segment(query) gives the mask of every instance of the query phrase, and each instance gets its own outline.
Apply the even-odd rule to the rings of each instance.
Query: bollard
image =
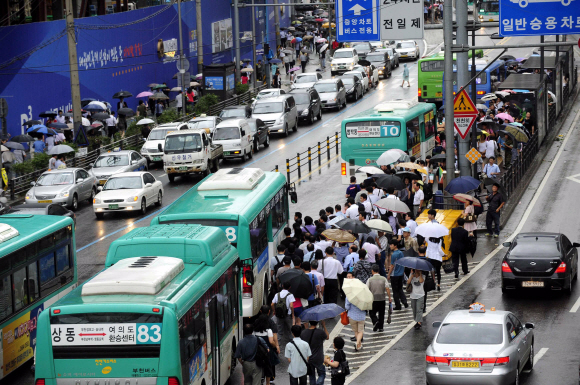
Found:
[[[339,140],[338,136],[338,132],[335,132],[335,143],[336,155],[340,154],[339,153],[338,140]]]
[[[318,165],[320,168],[321,164],[321,146],[319,141],[317,145],[317,151]]]
[[[330,161],[330,155],[329,136],[327,136],[326,142],[326,146],[327,160]]]
[[[300,160],[300,155],[301,154],[297,153],[297,165],[298,177],[301,178]]]
[[[311,147],[308,147],[308,171],[310,172],[312,171],[311,166]]]
[[[286,159],[287,175],[287,182],[289,185],[290,181],[290,170],[289,159]]]
[[[275,172],[279,172],[279,169],[277,164],[275,167]]]

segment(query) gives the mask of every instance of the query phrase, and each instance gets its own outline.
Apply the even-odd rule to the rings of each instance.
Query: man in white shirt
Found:
[[[47,147],[47,151],[49,151],[54,147],[55,143],[55,137],[52,135],[47,135],[46,140]]]
[[[322,271],[321,271],[324,276],[325,283],[324,302],[327,303],[337,303],[338,295],[339,291],[338,278],[338,274],[342,274],[344,270],[342,264],[338,260],[334,258],[334,249],[331,247],[327,247],[325,251],[326,255],[322,262]]]
[[[59,123],[65,123],[65,117],[62,110],[60,110],[59,109],[58,114],[55,118],[55,120]]]
[[[367,251],[367,261],[372,264],[376,262],[377,256],[380,256],[380,250],[378,246],[376,246],[375,241],[374,239],[369,237],[363,245],[362,248],[363,249]]]
[[[416,222],[413,218],[409,213],[407,213],[405,218],[406,222],[406,227],[408,227],[411,231],[411,237],[416,237],[416,230],[417,226],[418,226]]]
[[[278,335],[280,340],[282,335],[286,335],[289,339],[293,338],[291,336],[290,330],[295,320],[293,303],[295,299],[294,295],[289,292],[291,285],[289,281],[283,282],[283,290],[276,294],[273,299],[271,304],[273,313],[276,314],[276,305],[279,300],[285,300],[287,309],[287,315],[281,319],[277,317],[278,323]]]
[[[361,194],[361,202],[364,206],[365,210],[365,212],[370,214],[372,211],[372,205],[370,201],[368,200],[368,196],[366,193],[362,193],[364,194]]]
[[[345,205],[347,208],[345,215],[346,215],[346,218],[354,219],[357,220],[359,215],[359,209],[357,204],[355,204],[355,200],[351,197],[349,197]]]
[[[113,136],[116,130],[117,120],[114,114],[114,112],[112,112],[109,117],[109,118],[105,120],[105,122],[107,126],[108,132],[108,136]]]
[[[270,261],[271,279],[274,279],[275,271],[275,266],[282,263],[285,256],[285,251],[286,249],[284,245],[280,244],[279,244],[277,248],[278,254],[270,257]]]
[[[488,161],[490,158],[495,156],[495,152],[497,148],[497,144],[494,140],[490,139],[491,140],[486,141],[486,147],[485,156]]]
[[[424,194],[419,185],[414,181],[413,184],[413,188],[415,192],[413,204],[414,206],[414,213],[415,217],[419,215],[421,213],[423,206],[424,198]]]

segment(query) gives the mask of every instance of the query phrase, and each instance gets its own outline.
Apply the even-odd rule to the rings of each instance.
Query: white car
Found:
[[[247,155],[250,159],[253,155],[253,146],[254,142],[253,133],[250,127],[245,119],[229,119],[222,122],[217,126],[213,136],[213,144],[221,144],[223,148],[224,159],[239,158],[245,159]]]
[[[148,172],[126,172],[116,174],[110,177],[107,181],[104,186],[98,188],[100,192],[96,195],[93,201],[93,209],[97,219],[102,219],[105,213],[118,211],[131,212],[137,211],[144,216],[147,211],[147,207],[152,204],[162,206],[163,188],[162,182],[156,180],[154,176]]]
[[[352,48],[343,48],[335,51],[333,57],[331,57],[331,77],[339,73],[343,73],[347,71],[351,71],[354,67],[354,66],[358,64],[359,58],[358,54],[356,50]]]
[[[309,73],[303,73],[296,76],[293,83],[291,85],[291,89],[305,88],[309,88],[313,87],[316,82],[322,78],[322,74],[315,72]]]
[[[273,97],[279,96],[286,93],[284,90],[275,88],[270,88],[272,89],[265,89],[261,91],[257,94],[255,98],[252,99],[252,108],[257,102],[257,101],[268,98]]]
[[[371,41],[370,43],[373,48],[378,49],[383,48],[383,43],[380,41]]]
[[[188,129],[203,129],[211,136],[215,130],[216,126],[222,121],[219,117],[215,116],[207,116],[203,113],[202,116],[196,117],[192,119],[188,122]]]
[[[418,46],[416,42],[412,40],[406,40],[397,43],[396,48],[400,55],[400,59],[411,59],[418,60],[420,57],[420,51]]]
[[[368,76],[359,70],[354,70],[343,73],[343,76],[346,75],[356,76],[361,82],[363,86],[363,90],[365,93],[369,91],[369,80]]]

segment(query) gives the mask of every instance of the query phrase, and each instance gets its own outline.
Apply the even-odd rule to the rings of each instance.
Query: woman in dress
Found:
[[[474,215],[474,207],[472,202],[467,200],[464,204],[464,212],[462,213],[462,217],[467,220],[467,217],[470,215]],[[474,232],[477,228],[477,226],[476,222],[468,222],[466,221],[464,228],[469,232],[469,236],[473,236]]]

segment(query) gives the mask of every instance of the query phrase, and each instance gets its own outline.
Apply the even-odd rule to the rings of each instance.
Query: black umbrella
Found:
[[[130,97],[134,96],[130,92],[121,90],[113,95],[113,98],[118,99],[123,98]]]
[[[406,171],[399,171],[401,172],[397,172],[395,175],[400,178],[404,181],[405,178],[409,178],[411,180],[421,180],[422,178],[421,176],[416,174],[417,173]]]
[[[371,64],[370,62],[364,59],[362,59],[358,61],[358,64],[364,66],[370,66]]]
[[[349,218],[345,218],[337,222],[335,225],[340,228],[344,230],[350,231],[354,233],[370,233],[371,229],[365,224],[360,221]]]
[[[53,118],[57,116],[58,114],[56,112],[52,111],[44,111],[39,114],[39,117],[49,118]]]
[[[31,136],[29,135],[24,134],[26,135],[18,135],[12,138],[11,139],[12,142],[24,143],[33,142],[36,140]]]
[[[63,123],[56,122],[52,122],[48,124],[47,123],[47,127],[49,127],[55,129],[67,129],[68,127],[68,125]]]
[[[110,116],[108,113],[100,112],[99,112],[92,115],[92,118],[98,120],[105,120],[111,117]]]
[[[446,161],[446,154],[442,153],[431,157],[430,160],[431,161],[437,161],[441,162],[442,161]]]
[[[496,183],[499,187],[499,192],[504,196],[504,200],[507,194],[505,188],[501,185],[497,179],[488,177],[483,180],[484,187],[490,192],[492,191],[492,186]]]
[[[135,115],[135,113],[132,109],[128,108],[122,108],[118,110],[118,114],[127,117],[131,117]]]
[[[4,146],[11,149],[20,150],[25,150],[25,147],[21,144],[19,142],[15,142],[12,141],[4,143]]]
[[[312,283],[309,278],[302,269],[294,269],[294,268],[285,271],[278,277],[281,283],[290,282],[291,286],[289,290],[295,297],[300,298],[308,298],[313,292],[313,287]]]
[[[22,124],[24,126],[31,126],[39,124],[42,124],[43,122],[39,120],[30,120]]]
[[[395,189],[396,190],[400,190],[406,187],[403,181],[399,178],[394,175],[385,175],[378,178],[377,178],[376,182],[378,187],[385,189],[387,189],[391,187]]]
[[[425,259],[421,258],[405,257],[397,260],[395,264],[399,265],[416,270],[427,271],[431,271],[434,269],[432,264]]]

